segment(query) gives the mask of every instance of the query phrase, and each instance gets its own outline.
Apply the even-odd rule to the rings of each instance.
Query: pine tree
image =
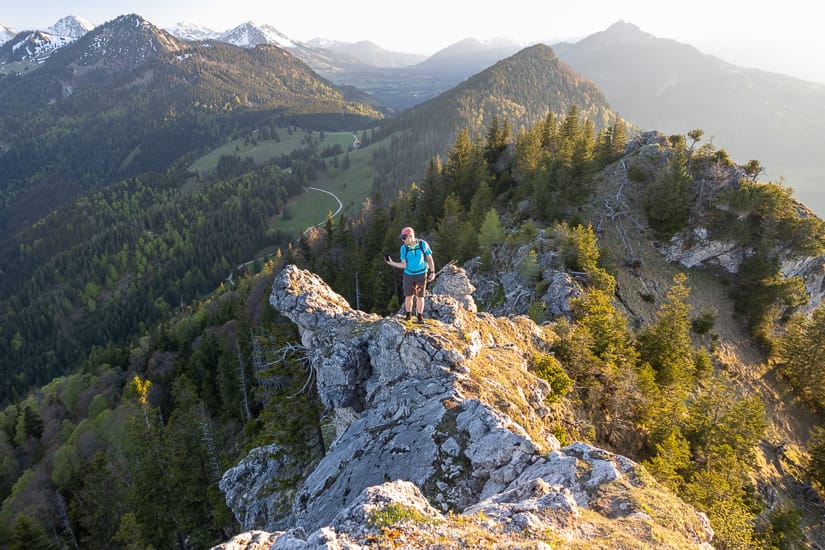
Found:
[[[456,196],[452,194],[447,197],[444,206],[444,215],[438,225],[436,241],[436,245],[433,251],[436,258],[443,258],[440,262],[444,263],[453,259],[461,263],[475,256],[477,252],[477,234],[460,205]]]
[[[810,458],[807,469],[807,472],[811,479],[820,490],[825,490],[825,428],[817,426],[812,429],[811,435],[809,441],[809,448]]]
[[[419,210],[418,215],[415,221],[415,226],[420,231],[424,231],[435,226],[436,221],[443,215],[443,204],[447,194],[447,187],[440,158],[437,154],[429,163],[425,172],[421,189],[422,195],[421,200],[426,207]]]
[[[497,115],[494,115],[493,119],[488,127],[484,149],[484,157],[488,165],[492,168],[502,153],[508,146],[512,137],[512,131],[508,120],[501,121]]]
[[[665,236],[669,236],[683,229],[688,220],[690,212],[690,191],[692,180],[687,171],[687,156],[683,148],[676,148],[663,171],[657,176],[656,180],[648,185],[645,189],[643,197],[643,205],[651,228],[659,234]]]
[[[687,302],[690,290],[686,285],[687,277],[681,273],[677,273],[669,290],[665,301],[657,313],[656,321],[641,332],[638,337],[640,356],[641,360],[650,364],[656,372],[657,383],[661,386],[677,388],[679,394],[685,396],[694,383],[695,367],[693,360],[693,348],[690,336],[691,327],[689,314],[690,306]]]
[[[9,546],[9,550],[52,550],[58,547],[50,541],[44,529],[25,516],[20,516],[14,525],[11,540]]]
[[[494,256],[494,249],[504,242],[505,232],[501,225],[499,217],[497,213],[494,209],[490,209],[485,216],[484,220],[479,230],[478,238],[479,246],[481,250],[481,261],[482,269],[489,269]]]
[[[807,317],[799,313],[789,321],[783,335],[777,339],[773,350],[772,361],[782,375],[789,380],[794,388],[806,402],[819,409],[825,411],[825,389],[821,382],[825,373],[825,305],[820,305]]]
[[[685,481],[681,472],[687,470],[691,458],[689,445],[678,429],[670,432],[664,440],[655,444],[655,454],[650,460],[645,462],[645,466],[656,479],[677,494],[684,485]]]

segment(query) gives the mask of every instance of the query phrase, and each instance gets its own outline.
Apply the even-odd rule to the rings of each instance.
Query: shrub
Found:
[[[691,321],[691,328],[693,332],[700,335],[704,335],[710,332],[710,330],[714,327],[716,319],[716,313],[709,310],[705,310],[697,317]]]
[[[634,165],[629,168],[628,172],[628,176],[631,181],[638,182],[642,182],[646,181],[647,177],[643,168],[638,165]]]
[[[683,151],[677,150],[671,158],[665,168],[654,181],[645,188],[643,199],[643,205],[648,219],[648,223],[655,232],[663,236],[669,236],[683,229],[688,220],[690,208],[689,199],[689,192],[692,181],[686,169],[686,157]]]
[[[559,362],[552,355],[546,354],[535,354],[533,357],[533,369],[536,375],[548,382],[553,392],[545,398],[548,403],[553,403],[557,402],[565,396],[571,388],[573,383],[572,379],[568,376]]]

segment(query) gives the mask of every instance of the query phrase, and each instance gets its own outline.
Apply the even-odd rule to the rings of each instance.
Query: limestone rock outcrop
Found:
[[[238,519],[248,531],[217,548],[251,549],[262,540],[271,541],[271,548],[386,548],[390,536],[394,547],[427,548],[436,540],[445,543],[478,540],[481,547],[503,543],[533,548],[550,547],[565,541],[587,540],[597,545],[617,537],[636,548],[708,548],[713,535],[705,517],[662,488],[640,466],[625,458],[579,442],[562,448],[552,431],[559,414],[546,404],[552,387],[530,371],[533,354],[547,353],[553,335],[524,316],[500,317],[476,311],[462,269],[456,268],[444,282],[461,296],[434,293],[428,297],[424,325],[395,316],[386,318],[357,311],[312,273],[288,265],[276,276],[269,303],[298,326],[315,374],[320,400],[336,414],[335,433],[324,457],[299,485],[289,510],[283,508],[283,495],[254,492],[260,481],[243,475],[249,464],[227,471],[221,487]],[[273,460],[270,470],[258,465],[261,475],[275,477],[289,465]],[[254,493],[262,502],[250,507],[249,495]]]

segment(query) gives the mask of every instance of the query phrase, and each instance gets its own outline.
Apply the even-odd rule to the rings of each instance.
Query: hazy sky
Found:
[[[5,2],[0,11],[0,23],[18,30],[48,27],[65,15],[78,15],[97,25],[129,13],[137,13],[159,27],[168,28],[181,21],[195,22],[221,32],[249,20],[259,24],[270,24],[292,39],[306,42],[316,37],[346,41],[370,40],[385,49],[429,55],[464,38],[487,39],[502,35],[525,45],[538,41],[550,43],[565,40],[573,41],[603,30],[619,20],[634,24],[655,37],[673,39],[737,65],[782,73],[825,84],[825,36],[816,1],[786,0],[765,3],[741,0],[695,0],[691,2],[591,0],[421,0],[401,3],[384,0],[158,0],[40,0],[36,2]]]

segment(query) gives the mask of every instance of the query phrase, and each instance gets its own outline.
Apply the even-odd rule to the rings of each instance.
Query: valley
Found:
[[[671,505],[707,513],[722,548],[825,547],[821,478],[817,479],[822,403],[797,395],[775,365],[775,348],[795,312],[819,308],[813,283],[782,271],[786,260],[825,255],[825,223],[787,193],[787,188],[763,180],[727,152],[728,128],[698,129],[711,113],[739,113],[726,123],[799,167],[800,195],[817,192],[803,179],[822,159],[810,149],[821,113],[816,86],[780,86],[786,80],[724,68],[718,75],[746,111],[755,97],[810,99],[808,111],[782,111],[799,126],[785,133],[775,129],[777,110],[767,109],[763,127],[730,107],[729,96],[686,82],[655,98],[656,78],[619,82],[593,65],[604,52],[595,39],[554,49],[541,43],[492,61],[465,43],[466,56],[441,56],[414,70],[354,68],[327,51],[323,73],[295,51],[268,43],[251,46],[183,40],[135,15],[116,19],[55,52],[37,68],[0,76],[0,410],[0,545],[41,535],[57,544],[101,549],[125,536],[138,547],[212,547],[240,530],[238,511],[219,486],[224,474],[257,452],[276,480],[251,507],[276,506],[279,526],[298,527],[293,510],[316,497],[298,498],[332,449],[331,437],[370,415],[367,396],[373,368],[416,370],[420,358],[436,372],[458,374],[465,392],[498,414],[528,419],[538,461],[550,443],[597,446],[642,464],[655,491],[666,491]],[[446,298],[420,336],[387,321],[401,307],[400,277],[379,259],[398,246],[397,229],[409,225],[433,245],[438,265],[464,266],[472,284],[486,287],[477,311],[460,311]],[[419,489],[458,517],[464,504],[480,505],[483,484],[502,490],[528,467],[519,451],[496,453],[496,479],[467,440],[451,399],[432,400],[446,411],[435,431],[461,480],[436,479]],[[316,348],[302,347],[300,330],[272,307],[272,284],[287,268],[328,285],[332,305],[365,323],[348,334],[336,324]],[[401,367],[364,340],[377,326],[411,360]],[[342,357],[352,362],[346,384],[330,390],[327,366]],[[654,63],[632,50],[614,63],[616,70]],[[699,254],[690,268],[678,262],[691,252],[721,243],[725,254]],[[486,347],[504,358],[494,374],[475,352]],[[537,394],[527,399],[510,379],[495,380],[509,369]],[[696,100],[694,112],[663,117],[687,96]],[[638,29],[617,26],[600,38],[637,37]],[[686,309],[671,292],[683,274],[688,293]],[[620,524],[609,513],[596,521],[608,531]],[[403,381],[412,392],[430,392],[413,378]],[[636,111],[635,97],[659,114]],[[358,495],[329,494],[347,505]],[[730,269],[711,263],[726,254]],[[744,74],[760,93],[740,85]],[[331,473],[324,485],[345,483]],[[792,144],[792,157],[775,140]],[[523,437],[516,427],[502,438]],[[499,349],[497,337],[514,339]]]

